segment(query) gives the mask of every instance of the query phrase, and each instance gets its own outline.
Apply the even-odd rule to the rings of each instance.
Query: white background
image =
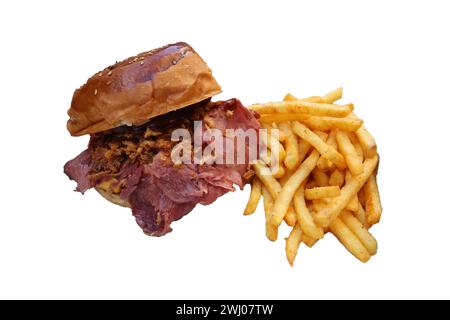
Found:
[[[449,86],[450,82],[449,7],[447,1],[272,1],[235,1],[107,1],[17,1],[0,3],[0,99],[1,103],[0,246],[0,298],[238,298],[450,298],[449,222]],[[355,103],[356,111],[377,140],[381,157],[379,181],[384,210],[381,223],[372,229],[379,243],[379,253],[366,264],[358,262],[329,234],[312,249],[301,246],[294,269],[285,260],[283,236],[289,231],[282,228],[279,242],[271,243],[265,239],[262,206],[254,216],[241,216],[250,188],[224,196],[210,206],[200,207],[173,225],[174,232],[162,238],[147,237],[139,229],[129,211],[106,202],[94,190],[82,195],[72,191],[76,185],[63,174],[62,165],[86,148],[88,137],[72,138],[65,129],[66,113],[74,90],[93,74],[116,61],[149,49],[181,40],[190,43],[209,64],[224,91],[217,99],[237,97],[247,104],[281,99],[288,91],[300,96],[319,95],[340,86],[344,87],[344,100]]]

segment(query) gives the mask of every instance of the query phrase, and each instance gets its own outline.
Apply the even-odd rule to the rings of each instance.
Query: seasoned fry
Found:
[[[286,247],[285,245],[286,256],[290,265],[293,266],[295,258],[297,254],[299,246],[301,242],[302,236],[303,233],[298,224],[297,223],[290,233],[288,238],[286,238]]]
[[[345,176],[343,172],[338,169],[334,170],[330,177],[329,182],[330,185],[332,186],[336,186],[341,187],[344,183]]]
[[[364,246],[351,230],[344,224],[340,218],[336,218],[329,226],[331,232],[344,246],[348,251],[358,259],[363,262],[367,262],[370,258],[370,254]]]
[[[362,159],[358,155],[347,133],[343,131],[339,130],[336,134],[336,139],[340,153],[344,156],[348,167],[350,171],[353,175],[357,175],[361,173],[363,169]]]
[[[261,114],[270,114],[277,113],[284,114],[301,113],[318,116],[341,117],[345,117],[352,113],[354,109],[353,104],[340,105],[332,104],[318,103],[310,102],[302,100],[296,100],[292,101],[275,102],[262,104],[256,104],[249,107],[251,109]]]
[[[382,212],[382,208],[379,194],[377,182],[376,178],[374,174],[372,174],[367,182],[364,187],[364,192],[366,201],[365,204],[367,219],[368,224],[371,226],[379,222],[381,217]]]
[[[297,139],[292,130],[290,124],[286,122],[287,123],[280,123],[279,126],[280,130],[284,133],[285,137],[285,150],[286,154],[284,160],[285,167],[291,170],[295,169],[299,164],[299,145]]]
[[[262,188],[262,192],[264,205],[265,217],[265,227],[266,237],[271,241],[276,241],[278,237],[278,228],[269,223],[269,221],[273,205],[273,200],[267,188],[263,187]]]
[[[322,199],[327,198],[336,197],[340,195],[340,188],[336,186],[325,186],[323,187],[318,187],[310,189],[306,189],[305,192],[305,199],[309,200]]]
[[[344,88],[340,87],[328,93],[322,97],[322,101],[325,103],[333,103],[338,100],[342,98],[343,93],[343,89]]]
[[[377,146],[374,138],[373,137],[367,130],[364,126],[361,126],[360,128],[355,131],[356,135],[363,149],[365,157],[369,158],[373,157],[377,155]]]
[[[298,187],[304,182],[316,165],[319,158],[319,154],[315,149],[311,154],[299,167],[292,175],[286,183],[282,188],[275,200],[272,212],[271,223],[276,226],[280,225]]]
[[[363,123],[363,121],[359,119],[347,117],[343,118],[327,117],[323,117],[313,116],[305,114],[295,113],[290,113],[288,114],[265,114],[261,115],[260,121],[268,123],[277,122],[281,122],[292,121],[297,120],[305,124],[309,127],[314,130],[320,130],[325,131],[329,130],[338,129],[346,131],[355,131],[359,129]]]
[[[307,98],[299,99],[294,96],[293,95],[288,93],[284,98],[283,101],[293,101],[298,100],[310,102],[319,103],[325,103],[325,102],[322,97],[318,96],[312,96]]]
[[[315,221],[319,223],[320,226],[325,227],[329,226],[339,215],[340,213],[347,205],[363,186],[367,181],[371,175],[374,171],[378,162],[378,156],[365,160],[363,172],[359,175],[352,177],[348,183],[341,189],[341,193],[338,197],[332,198],[331,202],[324,208],[318,212],[315,216]]]
[[[357,195],[355,195],[346,206],[346,209],[353,212],[357,212],[358,211],[359,203]],[[347,184],[351,179],[352,177],[352,173],[351,175],[350,171],[346,170],[345,176],[345,180]]]
[[[357,219],[348,211],[344,210],[340,215],[340,218],[345,225],[349,228],[360,241],[368,251],[370,255],[375,255],[378,247],[377,242],[373,236],[364,227],[358,219]]]
[[[339,169],[344,170],[346,167],[345,159],[336,149],[326,144],[320,137],[305,126],[297,121],[294,121],[292,124],[293,131],[299,136],[307,141],[318,151],[326,158],[334,163]]]
[[[249,215],[254,213],[256,209],[260,199],[261,195],[261,184],[259,180],[255,178],[252,182],[251,186],[251,190],[248,202],[244,211],[244,215]]]
[[[321,239],[323,236],[323,230],[315,224],[313,217],[310,212],[306,205],[304,195],[305,189],[304,182],[299,188],[295,194],[293,199],[295,211],[297,216],[297,220],[304,234],[314,239]]]
[[[268,190],[269,191],[272,198],[276,198],[279,192],[281,191],[281,187],[279,183],[270,173],[270,170],[260,159],[253,164],[253,167],[257,176],[262,183]]]

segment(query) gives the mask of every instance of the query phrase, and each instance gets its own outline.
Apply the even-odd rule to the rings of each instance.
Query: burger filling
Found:
[[[259,130],[259,125],[254,114],[243,106],[237,99],[231,99],[226,101],[213,103],[206,101],[154,118],[141,126],[124,126],[92,135],[87,149],[65,165],[64,170],[69,177],[77,182],[76,191],[83,192],[94,187],[107,194],[114,195],[130,206],[138,224],[148,235],[161,236],[171,231],[170,224],[192,210],[196,204],[210,204],[220,196],[234,189],[235,184],[241,188],[251,176],[248,140],[244,147],[246,156],[244,161],[238,164],[221,164],[206,162],[174,162],[172,155],[180,141],[173,141],[172,134],[175,129],[185,129],[194,138],[194,121],[201,121],[202,130],[217,129],[226,137],[226,129]],[[232,151],[234,157],[237,150],[224,148],[222,156],[227,159]],[[202,149],[206,147],[213,141],[201,136]],[[192,153],[189,157],[194,158],[194,139],[190,139]]]

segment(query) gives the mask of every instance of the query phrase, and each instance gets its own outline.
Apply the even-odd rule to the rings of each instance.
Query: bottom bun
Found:
[[[109,192],[98,187],[95,187],[95,188],[100,195],[104,197],[107,200],[117,205],[125,207],[130,207],[130,205],[128,202],[128,201],[121,199],[119,195]]]

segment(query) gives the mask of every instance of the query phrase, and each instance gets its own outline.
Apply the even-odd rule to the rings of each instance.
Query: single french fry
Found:
[[[359,203],[357,195],[355,195],[346,206],[346,209],[353,212],[357,212],[358,211]],[[351,179],[352,177],[352,175],[349,170],[346,170],[345,176],[345,180],[347,184]]]
[[[285,150],[286,154],[284,160],[285,167],[291,170],[295,169],[299,164],[299,147],[297,138],[294,134],[289,123],[280,123],[279,126],[280,130],[284,133],[285,137]]]
[[[256,178],[254,178],[251,185],[251,190],[248,202],[244,211],[244,215],[249,215],[254,213],[256,209],[260,199],[261,195],[261,185],[260,181]]]
[[[329,180],[329,184],[332,186],[336,186],[341,187],[343,184],[344,186],[345,177],[344,173],[338,169],[335,169],[331,175]]]
[[[330,92],[323,96],[322,97],[322,101],[325,103],[333,103],[338,100],[342,98],[343,92],[343,88],[341,87],[337,88],[337,89]]]
[[[377,155],[377,145],[374,138],[373,137],[367,130],[364,126],[361,126],[361,127],[357,129],[355,133],[363,149],[365,157],[369,158],[373,157]]]
[[[352,231],[344,224],[340,218],[336,218],[329,226],[331,232],[344,246],[351,254],[361,261],[365,263],[370,259],[370,255],[368,251]]]
[[[348,211],[344,210],[340,215],[340,218],[345,225],[351,230],[364,246],[371,256],[375,255],[378,247],[376,239],[370,234],[368,230],[365,229],[361,222],[357,219]]]
[[[306,189],[305,192],[305,199],[310,200],[329,198],[336,197],[340,195],[340,188],[336,186],[326,186],[322,187],[318,187],[310,189]]]
[[[284,215],[284,220],[288,226],[294,227],[297,222],[297,219],[295,211],[293,207],[291,206],[290,205],[287,211],[285,217]]]
[[[362,159],[358,155],[347,133],[344,131],[339,130],[336,134],[336,139],[338,146],[339,151],[344,157],[347,163],[349,169],[353,175],[357,175],[361,173],[363,169]]]
[[[314,221],[313,217],[310,212],[306,205],[304,193],[306,189],[303,182],[295,194],[293,199],[295,211],[297,216],[297,222],[299,223],[302,230],[304,234],[314,239],[321,239],[323,236],[323,229],[317,226]]]
[[[325,187],[329,185],[329,179],[328,175],[316,167],[313,171],[311,175],[315,178],[314,179],[320,187]]]
[[[270,114],[279,113],[283,114],[296,113],[301,113],[318,116],[345,117],[352,113],[354,109],[353,104],[340,105],[332,104],[318,103],[310,102],[302,100],[296,100],[292,101],[275,102],[260,104],[256,104],[249,106],[249,109],[256,111],[260,114]]]
[[[351,177],[350,181],[347,182],[341,190],[341,192],[339,196],[331,199],[330,203],[324,208],[318,212],[315,216],[315,220],[320,226],[325,227],[329,226],[339,215],[342,210],[346,207],[351,200],[365,184],[374,171],[377,165],[378,161],[378,156],[373,157],[365,160],[363,172],[359,175]]]
[[[344,170],[346,167],[345,159],[336,149],[328,145],[316,134],[304,125],[297,121],[292,122],[292,126],[294,133],[301,137],[299,138],[305,139],[309,143],[322,155],[326,158],[334,163],[339,169]]]
[[[368,224],[371,226],[379,222],[381,217],[382,211],[382,207],[379,194],[377,182],[375,174],[372,174],[367,182],[364,187],[364,190],[366,202],[365,204],[367,219]]]
[[[281,187],[279,183],[273,176],[270,170],[260,159],[253,164],[253,169],[254,169],[257,176],[262,183],[268,190],[269,191],[272,198],[276,198],[278,194],[281,190]]]
[[[276,241],[278,237],[278,228],[269,223],[269,221],[273,205],[273,200],[267,188],[263,187],[262,188],[262,192],[264,205],[265,217],[265,229],[266,237],[271,241]]]
[[[359,129],[364,122],[360,119],[348,117],[341,118],[320,116],[312,116],[307,114],[295,113],[291,113],[287,114],[262,114],[260,120],[262,122],[270,123],[274,122],[299,121],[305,124],[309,127],[314,130],[328,131],[329,130],[338,129],[346,131],[355,131]]]
[[[297,254],[299,246],[301,242],[302,236],[303,233],[298,224],[293,227],[293,228],[289,235],[286,239],[286,247],[285,245],[286,256],[290,265],[293,266],[295,258]]]
[[[271,218],[271,223],[276,226],[280,225],[297,189],[307,178],[316,165],[319,158],[319,154],[315,149],[311,154],[299,167],[291,176],[278,194],[274,203],[273,210]]]

